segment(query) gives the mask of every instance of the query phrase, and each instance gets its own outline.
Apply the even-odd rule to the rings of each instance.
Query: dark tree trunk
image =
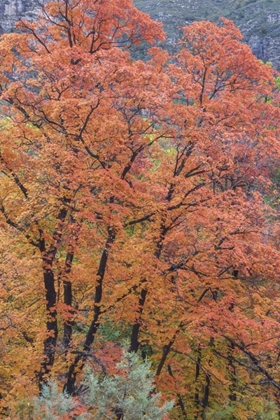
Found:
[[[195,391],[194,400],[196,411],[194,418],[197,419],[199,418],[200,408],[200,393],[199,378],[200,374],[201,356],[201,350],[199,347],[198,351],[197,360],[196,358],[195,375]]]
[[[140,294],[139,301],[139,316],[138,321],[134,324],[132,328],[130,344],[129,351],[132,352],[137,352],[140,344],[139,343],[138,339],[141,325],[141,318],[143,311],[145,302],[147,295],[147,291],[146,289],[142,289]]]
[[[137,352],[139,347],[139,336],[141,325],[141,320],[148,291],[148,288],[143,288],[140,293],[139,299],[138,300],[139,314],[138,318],[134,324],[132,328],[129,351],[132,352]],[[165,221],[166,217],[164,215],[160,226],[160,230],[159,239],[156,245],[155,258],[159,259],[161,255],[163,244],[164,239],[166,234],[168,230],[165,226]],[[147,278],[141,282],[147,282]]]
[[[57,251],[62,235],[62,229],[67,215],[67,211],[64,207],[60,209],[57,218],[57,225],[52,237],[52,242],[47,250],[44,235],[42,231],[40,231],[39,247],[42,257],[43,275],[45,291],[46,307],[46,328],[47,336],[44,342],[44,356],[38,376],[39,384],[39,390],[41,391],[43,383],[45,383],[53,365],[54,364],[58,333],[57,314],[56,303],[57,305],[57,296],[55,288],[55,278],[53,270],[53,264]]]
[[[63,280],[64,299],[64,303],[69,309],[70,315],[70,319],[65,321],[64,320],[63,331],[63,346],[67,349],[68,349],[72,338],[72,331],[73,323],[72,318],[71,320],[73,314],[72,303],[72,285],[71,281],[67,280]],[[74,257],[74,252],[72,251],[67,253],[65,264],[65,277],[67,278],[71,271],[73,259]]]
[[[182,320],[177,328],[175,333],[172,338],[168,344],[164,346],[161,359],[156,372],[156,376],[159,376],[164,365],[166,361],[168,355],[171,350],[174,343],[177,335],[181,330],[184,324]]]
[[[230,393],[229,396],[229,400],[232,401],[236,401],[237,399],[237,395],[236,390],[237,392],[236,386],[237,388],[236,377],[236,370],[233,357],[234,347],[233,343],[229,343],[228,346],[228,369],[231,382],[231,384],[229,388]]]
[[[116,235],[116,231],[112,228],[108,228],[108,235],[106,243],[100,259],[99,267],[97,273],[97,277],[95,289],[94,306],[94,315],[88,331],[86,337],[83,349],[83,352],[79,353],[74,360],[69,369],[67,377],[67,381],[65,385],[64,390],[70,395],[74,395],[75,391],[75,385],[77,373],[78,368],[80,371],[83,367],[95,338],[98,329],[100,324],[100,316],[102,311],[100,304],[102,299],[103,289],[103,281],[107,265],[108,258],[109,252],[111,246],[114,242]]]
[[[206,410],[209,405],[210,386],[211,382],[211,375],[206,373],[206,383],[204,387],[204,393],[202,403],[202,407],[203,409],[202,414],[202,418],[205,419],[206,419]]]
[[[181,395],[181,394],[178,393],[176,394],[178,399],[178,404],[181,410],[182,416],[179,418],[182,418],[182,420],[188,420],[188,418],[184,403],[183,399]],[[171,365],[168,365],[167,368],[169,373],[172,378],[174,378],[171,367]]]
[[[44,341],[44,359],[41,365],[40,371],[38,376],[39,382],[40,391],[54,363],[58,332],[57,320],[56,301],[56,293],[54,283],[54,274],[51,268],[45,268],[44,273],[44,282],[46,294],[46,313],[47,319],[46,324],[46,328],[48,336]]]

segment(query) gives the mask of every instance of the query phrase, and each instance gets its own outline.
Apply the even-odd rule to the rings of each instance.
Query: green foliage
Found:
[[[234,413],[236,411],[234,406],[233,406],[229,404],[224,407],[216,407],[213,409],[209,410],[206,416],[206,419],[209,420],[226,420],[224,419],[231,420],[236,420],[236,416],[235,418]]]
[[[118,324],[113,323],[109,320],[105,320],[102,324],[99,329],[100,341],[105,340],[116,343],[123,344],[129,339],[131,332],[131,327],[127,324],[124,322],[118,322]]]
[[[220,406],[216,405],[211,409],[207,409],[206,420],[241,420],[241,418],[245,420],[275,420],[279,419],[277,406],[274,402],[259,398],[251,398],[250,405],[240,402],[231,402],[224,406]]]
[[[43,386],[42,392],[40,397],[34,399],[34,407],[33,418],[37,420],[59,420],[63,418],[72,419],[71,413],[73,415],[77,405],[76,401],[65,393],[59,393],[57,383],[53,381],[49,381],[49,383]],[[80,416],[75,416],[75,420],[84,420],[87,418],[82,415]]]
[[[276,87],[279,92],[280,90],[280,77],[278,77],[280,76],[276,77]]]
[[[117,366],[118,373],[112,377],[106,376],[101,379],[95,375],[93,371],[88,368],[85,376],[84,385],[87,390],[84,400],[86,404],[93,408],[94,412],[94,419],[99,420],[107,418],[114,418],[111,414],[119,415],[122,420],[159,420],[164,418],[173,405],[173,401],[160,406],[160,393],[154,393],[154,377],[150,370],[151,365],[146,359],[143,363],[135,353],[124,353],[122,360]]]
[[[275,403],[272,401],[260,401],[257,411],[255,419],[258,420],[264,420],[262,419],[269,420],[275,420],[279,419],[279,415],[278,410]]]
[[[160,420],[164,418],[169,410],[173,407],[173,402],[161,403],[161,394],[155,393],[154,382],[154,377],[150,370],[151,364],[146,360],[143,362],[137,354],[124,353],[122,360],[116,366],[118,374],[111,376],[102,376],[96,375],[89,367],[87,367],[83,384],[84,388],[82,404],[77,400],[63,392],[59,392],[57,384],[54,380],[43,386],[41,397],[34,398],[34,407],[33,412],[30,418],[38,420],[58,420],[67,419],[84,420],[89,419],[102,420],[106,418],[111,419],[117,419],[119,414],[122,420]],[[78,415],[79,409],[84,405],[89,408],[89,412]]]

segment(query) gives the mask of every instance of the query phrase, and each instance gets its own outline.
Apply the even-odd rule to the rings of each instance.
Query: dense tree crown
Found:
[[[154,45],[165,37],[161,26],[136,9],[130,0],[59,0],[47,4],[36,22],[20,21],[16,33],[1,36],[0,44],[1,128],[0,145],[1,187],[0,194],[0,258],[1,416],[13,419],[28,418],[29,399],[45,389],[45,383],[52,379],[94,416],[102,408],[87,404],[86,389],[82,384],[85,367],[89,366],[100,375],[100,390],[107,374],[115,375],[123,347],[150,359],[157,388],[167,401],[174,400],[174,407],[169,414],[169,419],[262,419],[265,412],[275,419],[280,408],[279,347],[279,281],[280,269],[277,183],[272,182],[279,167],[279,102],[273,69],[257,60],[242,41],[241,33],[225,18],[218,26],[209,22],[194,23],[184,28],[175,56]],[[145,61],[135,59],[137,48],[147,49]],[[121,420],[121,413],[112,412],[112,418]]]

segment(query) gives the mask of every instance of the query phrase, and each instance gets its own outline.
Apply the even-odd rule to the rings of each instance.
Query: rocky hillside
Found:
[[[167,44],[171,49],[174,42],[179,35],[179,28],[195,20],[206,20],[218,21],[221,16],[232,19],[241,30],[256,56],[264,61],[271,61],[276,69],[280,69],[280,0],[134,0],[137,7],[142,10],[148,13],[156,20],[163,22],[167,35]],[[22,16],[28,17],[34,19],[39,6],[39,0],[0,0],[0,31],[4,32],[12,30],[17,19]],[[40,0],[42,3],[46,0]]]
[[[252,50],[256,56],[266,62],[268,61],[272,62],[274,67],[280,70],[280,0],[153,0],[134,0],[138,8],[148,13],[156,20],[163,22],[168,36],[167,40],[170,47],[179,34],[178,27],[181,27],[196,20],[205,20],[218,21],[221,16],[232,19],[242,32],[246,42],[250,45]]]
[[[38,0],[0,0],[0,33],[12,31],[14,27],[15,23],[20,17],[24,17],[32,19],[36,19],[36,13],[39,9],[40,5]]]

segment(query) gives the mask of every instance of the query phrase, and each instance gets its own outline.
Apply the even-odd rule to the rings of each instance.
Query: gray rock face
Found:
[[[244,36],[245,41],[249,44],[253,52],[257,57],[265,62],[272,62],[274,68],[280,70],[280,0],[162,0],[158,1],[148,0],[135,0],[135,4],[140,9],[150,14],[156,20],[163,22],[167,35],[168,41],[178,37],[177,26],[181,27],[197,20],[203,20],[218,21],[221,16],[225,17],[234,21],[235,25],[239,28]]]
[[[268,1],[264,1],[257,4],[249,4],[244,10],[243,18],[240,22],[236,22],[255,55],[265,62],[272,62],[273,66],[279,70],[280,70],[280,1],[275,3]]]
[[[177,28],[183,26],[196,20],[207,20],[216,21],[222,16],[232,19],[241,30],[247,42],[256,56],[266,62],[271,61],[274,67],[280,70],[280,0],[177,0],[135,0],[134,2],[137,7],[145,12],[150,14],[153,19],[163,22],[167,35],[167,43],[171,49],[174,43],[179,36],[179,32]],[[12,31],[17,20],[22,17],[34,20],[40,8],[40,3],[46,2],[46,0],[0,0],[0,33]]]
[[[255,56],[265,62],[271,62],[276,69],[280,70],[280,37],[278,38],[266,37],[262,38],[257,35],[252,35],[248,40],[248,44],[250,45],[251,49]]]
[[[6,32],[10,32],[14,29],[16,21],[23,17],[31,19],[36,19],[36,15],[40,9],[40,5],[38,0],[0,0],[0,33]]]

